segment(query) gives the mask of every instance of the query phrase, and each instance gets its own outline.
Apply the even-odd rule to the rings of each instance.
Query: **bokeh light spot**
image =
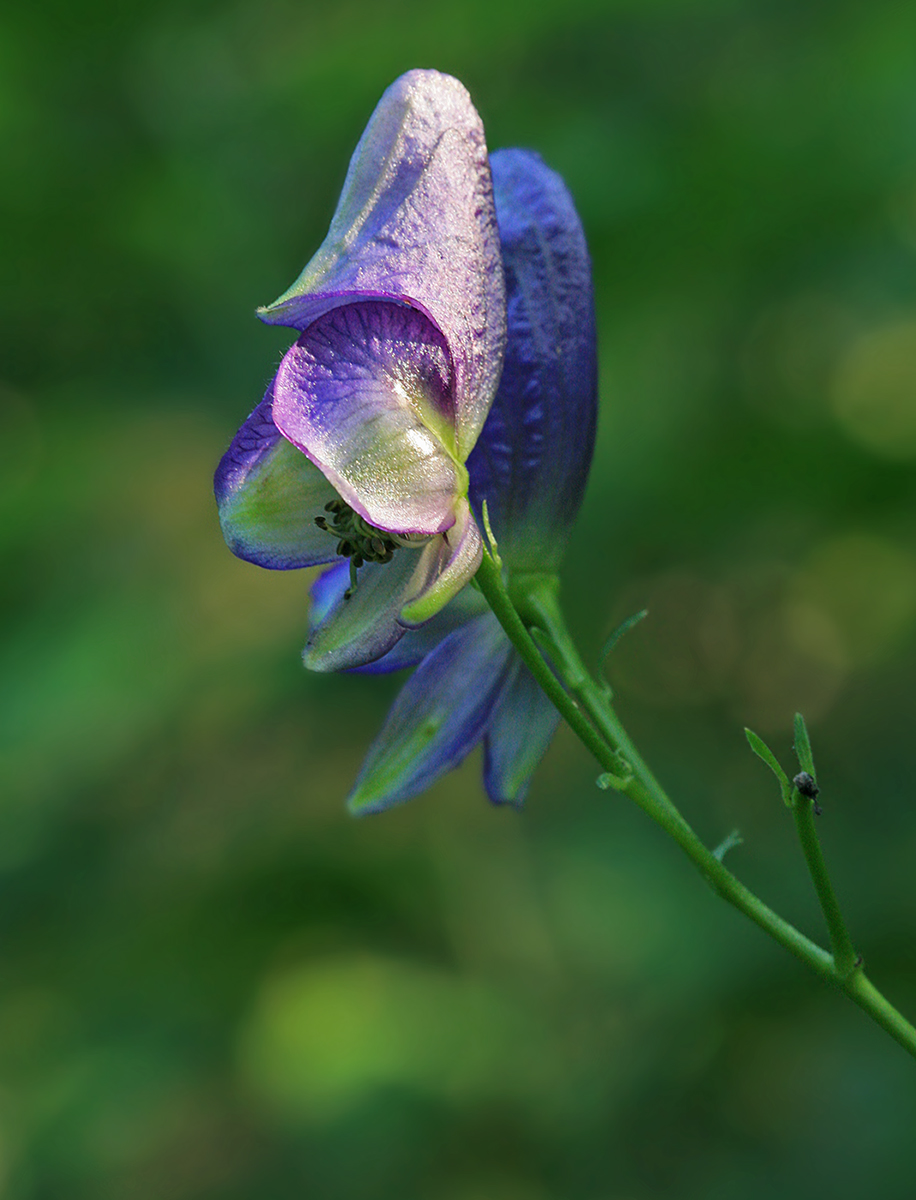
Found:
[[[910,318],[866,333],[856,340],[840,363],[834,379],[832,398],[834,412],[839,423],[849,437],[873,452],[892,459],[907,460],[916,457],[916,318]]]
[[[886,539],[868,534],[851,534],[829,540],[817,547],[790,585],[791,628],[799,644],[817,661],[833,665],[863,666],[878,661],[897,648],[913,626],[916,615],[916,559],[910,552]]]
[[[359,954],[295,968],[267,981],[241,1041],[242,1071],[267,1101],[294,1118],[323,1122],[337,1120],[379,1090],[406,1090],[449,1099],[523,1093],[532,1083],[529,1064],[546,1062],[541,1046],[532,1055],[525,1049],[532,1031],[526,1018],[505,996],[482,983],[406,961]]]

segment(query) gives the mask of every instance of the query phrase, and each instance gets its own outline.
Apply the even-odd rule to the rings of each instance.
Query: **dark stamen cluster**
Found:
[[[356,586],[356,570],[366,562],[377,563],[389,563],[400,544],[388,534],[372,526],[340,498],[325,504],[325,511],[332,514],[331,519],[320,516],[315,518],[316,526],[340,538],[336,550],[337,554],[350,560],[351,585],[348,596]]]

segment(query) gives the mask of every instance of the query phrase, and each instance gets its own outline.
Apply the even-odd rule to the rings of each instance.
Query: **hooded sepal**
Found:
[[[490,171],[482,124],[465,88],[456,79],[432,70],[412,70],[397,80],[383,95],[355,151],[327,238],[294,285],[271,305],[258,311],[264,321],[303,329],[332,308],[371,298],[400,301],[424,312],[443,334],[453,356],[456,439],[460,461],[465,460],[484,422],[499,379],[505,342],[505,295]]]

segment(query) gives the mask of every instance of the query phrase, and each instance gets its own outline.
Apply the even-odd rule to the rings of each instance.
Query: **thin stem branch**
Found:
[[[860,963],[841,913],[838,900],[829,875],[815,826],[814,807],[813,800],[803,795],[796,789],[794,795],[793,814],[800,843],[827,926],[830,943],[837,972],[845,979],[854,973]]]
[[[516,650],[561,715],[619,788],[628,795],[677,842],[714,890],[776,941],[823,977],[839,986],[916,1059],[916,1030],[871,984],[860,969],[849,970],[844,958],[841,962],[778,915],[746,887],[707,848],[674,805],[625,732],[610,703],[609,690],[598,684],[585,668],[564,624],[553,581],[547,577],[533,577],[525,587],[519,579],[520,607],[528,623],[543,630],[549,643],[549,655],[563,683],[559,681],[529,632],[505,586],[498,566],[487,552],[476,578],[485,598]],[[621,777],[621,755],[632,773]],[[828,879],[821,855],[822,879]],[[814,845],[821,852],[815,834]]]

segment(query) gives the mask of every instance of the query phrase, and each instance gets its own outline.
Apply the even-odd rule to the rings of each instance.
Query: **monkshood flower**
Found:
[[[484,499],[510,585],[557,572],[569,532],[580,505],[593,450],[596,414],[596,349],[590,264],[581,225],[563,180],[530,151],[506,150],[492,154],[491,161],[507,289],[508,339],[504,371],[494,405],[468,463],[473,507],[480,513]],[[377,812],[418,794],[459,763],[482,740],[484,749],[484,784],[494,803],[521,804],[531,777],[555,731],[559,716],[518,656],[479,592],[469,587],[423,627],[407,633],[389,652],[361,670],[379,673],[416,665],[370,751],[348,802],[354,813]],[[313,587],[313,639],[341,604],[348,578],[345,564],[324,573]]]
[[[305,663],[316,670],[338,670],[369,662],[391,649],[407,629],[427,621],[461,590],[479,566],[483,544],[469,504],[467,461],[489,411],[502,370],[505,336],[505,292],[488,157],[480,119],[461,83],[439,72],[415,70],[398,79],[384,94],[355,151],[327,238],[294,285],[259,314],[264,321],[300,330],[262,401],[239,431],[216,471],[215,489],[224,537],[235,554],[264,567],[287,570],[347,559],[348,588],[310,639]]]

